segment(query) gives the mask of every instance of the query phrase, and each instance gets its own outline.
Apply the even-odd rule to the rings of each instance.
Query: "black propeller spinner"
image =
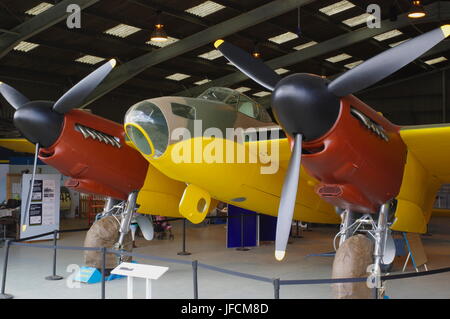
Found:
[[[302,141],[317,139],[331,129],[337,118],[340,110],[340,98],[359,91],[370,86],[392,74],[417,58],[450,35],[450,25],[445,25],[390,49],[364,62],[330,82],[318,76],[307,74],[294,74],[281,79],[279,75],[258,59],[254,59],[246,52],[222,40],[218,40],[213,44],[226,58],[245,74],[256,82],[273,92],[272,97],[272,107],[277,120],[287,134],[294,138],[294,145],[281,194],[277,223],[275,256],[279,261],[284,258],[294,211],[300,170]]]
[[[55,143],[60,135],[64,119],[64,114],[81,105],[90,93],[97,87],[116,65],[116,61],[112,59],[94,71],[84,78],[68,91],[56,102],[46,101],[30,101],[19,92],[7,84],[0,82],[0,93],[16,110],[14,116],[14,124],[24,136],[28,140],[33,143],[44,147],[48,147]]]

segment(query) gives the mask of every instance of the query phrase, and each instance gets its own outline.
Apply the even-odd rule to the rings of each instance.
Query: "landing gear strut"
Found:
[[[383,284],[380,280],[382,272],[382,265],[390,264],[395,256],[392,252],[391,245],[387,245],[388,239],[391,241],[388,219],[393,215],[391,214],[395,208],[390,200],[379,208],[377,223],[374,220],[372,214],[359,214],[346,209],[341,214],[342,221],[340,230],[335,239],[340,235],[339,245],[333,265],[333,278],[348,278],[367,277],[367,272],[370,273],[367,282],[359,283],[345,283],[333,285],[333,293],[336,298],[378,298],[384,293]]]

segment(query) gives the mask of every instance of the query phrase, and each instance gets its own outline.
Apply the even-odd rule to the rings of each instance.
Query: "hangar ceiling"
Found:
[[[416,36],[450,21],[450,1],[423,0],[427,13],[425,18],[414,20],[405,17],[411,5],[409,0],[216,0],[68,0],[61,1],[47,0],[0,0],[0,80],[14,86],[31,99],[56,99],[75,83],[91,71],[105,59],[116,58],[120,64],[96,91],[88,99],[91,103],[84,106],[102,116],[121,122],[126,111],[132,104],[143,99],[167,95],[196,96],[209,86],[222,85],[241,90],[266,105],[270,105],[270,95],[239,72],[214,50],[213,43],[219,36],[251,52],[256,44],[262,55],[262,59],[284,76],[297,72],[308,72],[333,77],[402,41]],[[398,124],[420,124],[447,121],[447,91],[450,44],[448,39],[418,60],[358,96]],[[13,109],[1,98],[0,135],[17,135],[12,125]],[[159,11],[171,44],[161,47],[149,41]],[[380,29],[368,29],[364,24],[367,5],[375,3],[381,6],[382,22]],[[66,25],[66,6],[75,3],[82,8],[80,29],[69,29]],[[390,9],[394,4],[399,14],[395,21],[391,21]],[[345,10],[333,9],[334,3],[340,3]],[[211,6],[199,11],[193,8],[202,8],[206,3]],[[300,36],[295,35],[299,24],[301,32]]]

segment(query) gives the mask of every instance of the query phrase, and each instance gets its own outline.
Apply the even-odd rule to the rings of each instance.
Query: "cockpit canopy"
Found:
[[[235,107],[237,111],[245,115],[260,121],[265,122],[271,122],[273,121],[270,116],[265,109],[259,104],[245,95],[237,91],[228,88],[218,87],[213,87],[208,89],[198,96],[198,98],[208,100],[221,102]]]

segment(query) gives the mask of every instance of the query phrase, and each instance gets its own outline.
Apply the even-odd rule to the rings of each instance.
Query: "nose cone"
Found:
[[[298,133],[304,135],[304,140],[309,141],[316,139],[324,135],[333,125],[337,119],[340,109],[340,102],[339,98],[330,93],[327,88],[327,81],[319,76],[301,73],[288,76],[278,82],[272,95],[272,104],[275,115],[278,121],[285,131],[292,136]]]
[[[33,143],[38,143],[43,147],[48,147],[54,144],[59,137],[63,124],[64,116],[57,113],[53,112],[51,108],[54,103],[48,102],[31,102],[26,104],[17,110],[14,115],[14,124],[24,136],[28,140]]]
[[[129,109],[125,117],[125,127],[127,135],[138,149],[144,154],[156,158],[162,155],[166,150],[169,144],[169,130],[166,118],[159,107],[155,104],[148,101],[144,101],[136,104]]]

